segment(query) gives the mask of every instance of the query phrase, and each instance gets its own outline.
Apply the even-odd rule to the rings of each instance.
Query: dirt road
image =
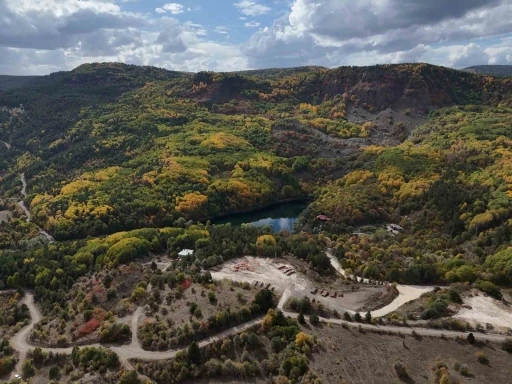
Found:
[[[373,317],[379,317],[384,316],[396,310],[401,306],[411,301],[418,299],[422,295],[433,290],[434,286],[416,286],[402,285],[398,284],[397,287],[399,294],[391,303],[377,310],[371,312]],[[326,250],[326,254],[330,260],[332,265],[337,272],[345,278],[349,277],[354,279],[354,275],[347,276],[346,271],[342,267],[338,259],[330,252]],[[358,279],[365,284],[369,284],[369,279]]]
[[[143,350],[138,339],[137,332],[138,319],[143,315],[143,307],[138,307],[133,316],[131,322],[132,338],[130,344],[118,346],[103,346],[97,343],[86,345],[92,347],[101,347],[108,348],[117,353],[122,364],[129,369],[135,369],[130,363],[128,359],[137,358],[148,360],[162,360],[174,358],[178,352],[186,349],[186,348],[164,351],[149,351]],[[33,329],[35,324],[40,321],[42,317],[34,302],[33,294],[27,293],[20,304],[26,304],[29,309],[31,317],[31,322],[10,339],[11,347],[19,353],[19,360],[12,375],[21,374],[21,366],[26,357],[28,351],[36,347],[28,343],[28,337]],[[197,344],[202,347],[218,340],[250,328],[262,321],[263,315],[246,323],[231,328],[201,341]],[[59,348],[51,348],[41,347],[42,351],[65,354],[71,354],[73,347]]]
[[[91,344],[90,347],[103,347],[108,348],[117,353],[122,364],[129,369],[135,369],[128,360],[136,358],[147,360],[164,360],[174,358],[178,352],[185,350],[185,348],[165,351],[147,351],[142,349],[138,340],[137,333],[138,318],[142,315],[142,306],[135,311],[131,322],[132,336],[132,340],[130,344],[119,346],[102,346],[99,344]],[[31,322],[10,339],[11,345],[19,354],[19,361],[12,375],[21,374],[21,367],[28,351],[36,347],[29,344],[27,339],[35,324],[41,320],[41,315],[34,302],[33,294],[27,293],[21,302],[27,305],[29,309],[31,317]],[[452,331],[418,328],[414,328],[391,326],[379,326],[371,324],[357,323],[348,322],[338,319],[327,319],[321,318],[321,322],[337,324],[345,324],[351,327],[360,327],[366,330],[394,332],[409,335],[415,333],[422,336],[437,337],[448,337],[453,338],[461,336],[466,337],[467,333]],[[259,317],[241,325],[233,327],[201,341],[197,344],[202,347],[250,328],[262,322],[263,316]],[[504,341],[508,337],[503,335],[487,334],[479,334],[475,335],[478,339],[496,342]],[[43,351],[64,354],[71,354],[72,347],[65,348],[41,348]],[[280,300],[279,308],[281,309],[287,297],[286,293]],[[287,312],[283,313],[292,318],[297,318],[298,314]]]
[[[32,217],[30,212],[25,203],[23,200],[22,200],[17,203],[18,205],[23,211],[27,217],[26,222],[31,222]],[[25,199],[27,196],[27,184],[24,172],[20,174],[20,179],[22,184],[22,188],[21,193]],[[40,227],[38,227],[39,231],[39,233],[47,239],[49,243],[53,243],[55,241],[53,237],[47,232]]]

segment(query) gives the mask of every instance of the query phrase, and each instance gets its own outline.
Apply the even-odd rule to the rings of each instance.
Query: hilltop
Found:
[[[512,65],[479,65],[477,66],[473,66],[465,68],[464,67],[464,71],[481,74],[496,76],[512,76]]]

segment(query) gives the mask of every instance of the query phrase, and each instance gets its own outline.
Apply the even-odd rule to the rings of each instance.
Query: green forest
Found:
[[[194,74],[168,71],[161,69],[110,63],[82,65],[74,70],[38,78],[0,93],[0,140],[10,144],[0,151],[0,210],[11,209],[15,218],[0,224],[0,286],[33,288],[50,311],[65,311],[66,293],[77,279],[90,272],[111,269],[151,253],[174,253],[186,247],[198,250],[192,259],[183,261],[205,269],[244,254],[267,255],[290,253],[309,262],[318,272],[330,268],[323,249],[332,247],[344,266],[360,276],[405,283],[473,282],[502,285],[512,284],[512,251],[510,247],[512,219],[512,79],[474,74],[425,64],[408,64],[328,69],[316,67],[224,73],[202,72]],[[209,220],[286,201],[309,199],[311,203],[300,219],[297,233],[269,234],[271,230],[211,225]],[[23,198],[20,174],[26,175],[31,224],[15,203]],[[39,238],[38,226],[49,232],[57,242],[29,241]],[[397,223],[404,229],[395,236],[382,229],[386,223]],[[258,236],[271,235],[275,240],[258,244]],[[317,221],[318,214],[325,214],[331,221]]]

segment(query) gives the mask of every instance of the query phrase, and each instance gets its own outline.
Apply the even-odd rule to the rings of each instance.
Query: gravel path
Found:
[[[403,305],[409,302],[417,299],[422,295],[431,291],[435,288],[432,286],[420,286],[400,285],[400,283],[397,287],[399,294],[391,303],[377,310],[371,312],[373,317],[382,317],[396,310]],[[342,267],[338,259],[330,252],[326,250],[326,254],[330,260],[331,264],[339,274],[346,278],[349,277],[354,279],[354,275],[347,276],[346,271]],[[359,279],[363,284],[369,284],[369,279]]]
[[[87,345],[93,347],[103,347],[108,348],[117,353],[122,364],[129,369],[135,369],[128,360],[136,358],[147,360],[164,360],[174,358],[178,352],[185,350],[186,348],[164,351],[147,351],[142,349],[137,337],[137,328],[138,320],[142,314],[142,306],[134,312],[131,323],[132,335],[132,340],[130,344],[118,346],[103,346],[98,343]],[[41,320],[41,315],[34,302],[34,295],[28,292],[20,303],[28,305],[31,317],[31,322],[10,339],[11,346],[19,353],[19,360],[12,375],[21,374],[21,366],[26,357],[28,351],[36,347],[29,344],[27,339],[35,324]],[[338,319],[328,319],[320,318],[321,322],[337,324],[345,324],[351,327],[360,327],[366,330],[391,332],[409,335],[415,333],[422,336],[437,337],[466,337],[467,333],[452,331],[409,327],[387,326],[379,326],[371,324],[349,322]],[[241,325],[233,327],[203,340],[197,344],[202,347],[255,326],[263,320],[263,316],[259,317]],[[479,334],[475,337],[482,340],[487,340],[495,342],[500,342],[505,340],[508,336],[493,334]],[[42,347],[42,351],[65,354],[71,354],[73,347],[61,348],[48,348]],[[290,292],[285,290],[285,293],[281,299],[278,307],[281,309]],[[283,312],[287,316],[297,319],[298,313]]]

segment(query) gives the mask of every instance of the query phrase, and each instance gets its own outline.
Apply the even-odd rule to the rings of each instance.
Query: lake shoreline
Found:
[[[273,227],[274,231],[284,230],[292,230],[293,225],[298,219],[301,213],[308,207],[311,199],[289,199],[266,205],[261,208],[251,209],[215,218],[210,222],[214,225],[220,225],[231,224],[236,226],[244,224],[251,224],[257,226],[269,225]]]

